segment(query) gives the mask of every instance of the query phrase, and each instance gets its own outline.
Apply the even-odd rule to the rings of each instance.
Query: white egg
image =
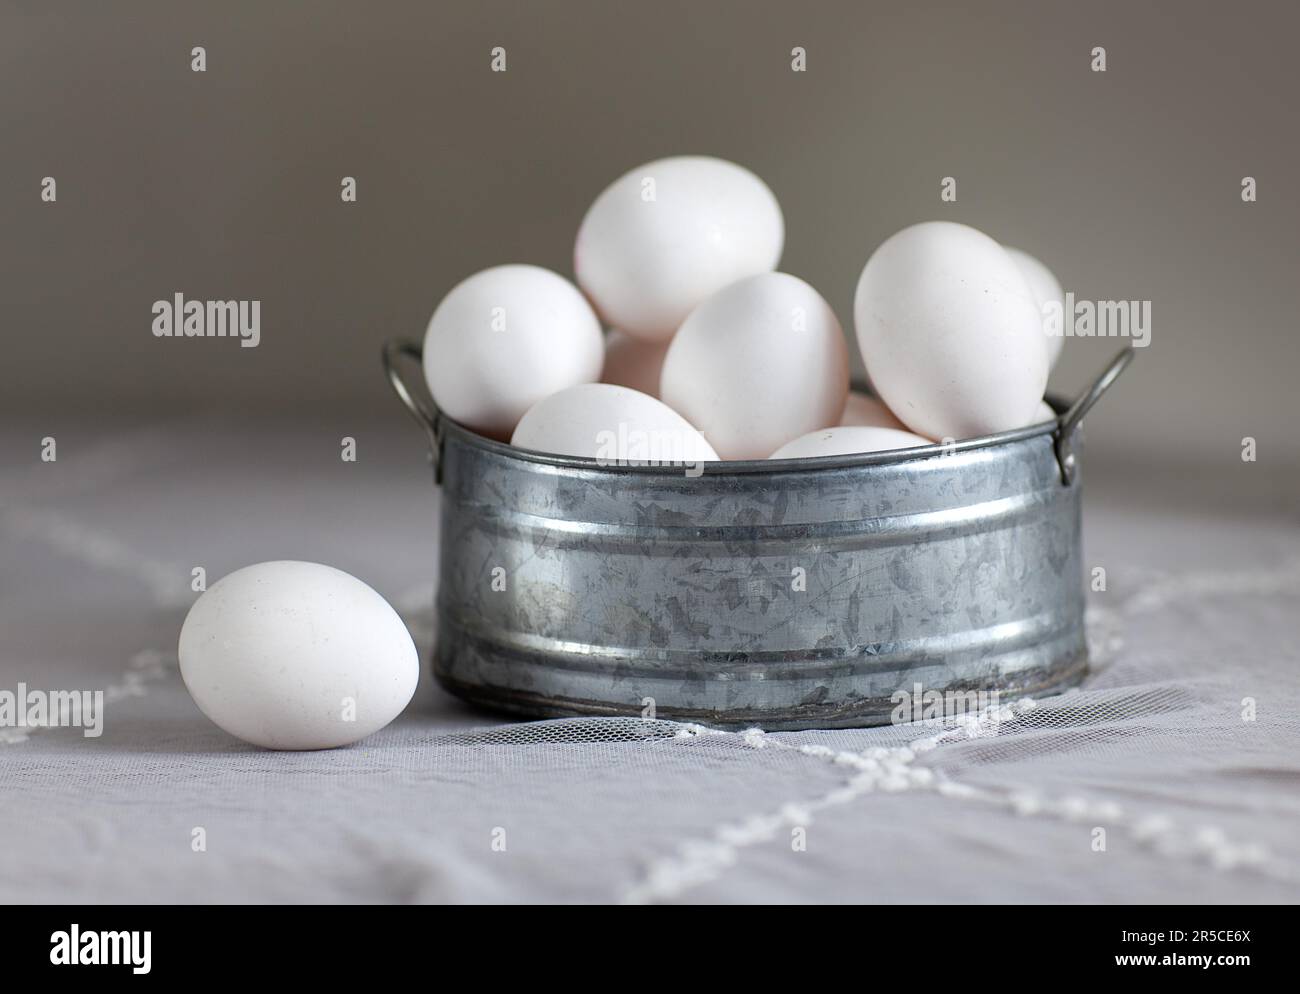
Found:
[[[1028,425],[1034,425],[1049,421],[1055,421],[1058,416],[1055,410],[1048,404],[1044,401],[1040,401],[1031,417],[1026,423]]]
[[[452,419],[485,435],[507,439],[525,411],[543,397],[572,385],[596,381],[600,376],[604,351],[600,323],[577,287],[549,270],[529,265],[504,265],[477,272],[452,289],[433,312],[424,340],[423,366],[430,393],[443,412]]]
[[[799,435],[836,424],[843,412],[848,389],[848,353],[839,322],[826,301],[806,282],[785,273],[766,273],[736,282],[713,295],[690,314],[668,348],[661,380],[660,398],[701,430],[724,459],[761,459]]]
[[[902,449],[934,444],[929,440],[909,432],[886,427],[868,426],[838,426],[806,434],[782,446],[771,455],[770,459],[785,459],[854,454]]]
[[[213,584],[190,608],[179,637],[179,662],[183,679],[200,710],[225,731],[255,745],[276,749],[299,750],[333,748],[354,742],[387,725],[411,701],[419,676],[417,649],[400,617],[378,593],[353,576],[328,566],[307,562],[271,561],[239,569]]]
[[[906,430],[904,426],[880,400],[858,391],[850,391],[839,421],[840,426],[878,427],[891,428],[898,430]]]
[[[685,156],[652,161],[625,174],[598,196],[581,223],[575,246],[575,270],[578,282],[607,322],[638,338],[662,341],[669,339],[694,307],[719,289],[746,276],[773,270],[779,262],[784,240],[784,219],[773,192],[754,174],[733,163],[711,157]]]
[[[628,387],[653,397],[658,397],[661,371],[668,346],[668,342],[653,342],[637,339],[614,328],[607,336],[604,367],[600,382]]]
[[[866,262],[855,294],[855,323],[861,352],[872,381],[886,405],[907,427],[929,438],[967,438],[1016,428],[1026,424],[1043,394],[1048,374],[1047,349],[1036,299],[1015,261],[997,242],[973,228],[949,222],[927,222],[906,228],[887,239]]]
[[[696,465],[719,458],[703,435],[672,409],[655,398],[625,387],[608,384],[587,384],[569,388],[537,402],[522,418],[511,441],[516,446],[539,452],[593,458],[605,465]]]
[[[1044,332],[1049,354],[1049,368],[1054,367],[1063,348],[1064,336],[1055,334],[1047,334],[1048,307],[1054,304],[1059,310],[1060,319],[1064,318],[1064,292],[1058,279],[1041,261],[1025,252],[1008,246],[1006,250],[1017,264],[1028,283],[1045,321]]]

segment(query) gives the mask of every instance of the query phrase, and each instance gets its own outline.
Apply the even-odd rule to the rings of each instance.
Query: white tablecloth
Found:
[[[433,490],[414,428],[396,418],[379,424],[306,426],[217,419],[132,427],[76,425],[56,432],[57,461],[40,461],[44,425],[9,426],[0,435],[0,688],[105,690],[104,734],[92,739],[77,729],[0,729],[0,899],[7,901],[1266,901],[1300,901],[1300,522],[1296,474],[1225,457],[1220,466],[1162,468],[1148,461],[1087,466],[1085,562],[1107,568],[1107,591],[1089,595],[1095,672],[1082,689],[1059,697],[1010,703],[999,721],[826,732],[738,734],[621,719],[521,723],[467,708],[424,679],[413,703],[393,725],[350,749],[302,754],[262,752],[221,733],[193,705],[176,671],[176,635],[192,598],[191,570],[202,565],[210,582],[246,563],[289,557],[327,562],[363,578],[398,606],[427,658],[436,542]],[[357,438],[357,462],[339,459],[343,434]]]

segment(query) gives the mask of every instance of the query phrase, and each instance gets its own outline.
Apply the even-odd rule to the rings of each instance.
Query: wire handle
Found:
[[[400,401],[424,431],[428,439],[430,463],[433,469],[436,484],[441,482],[441,459],[443,438],[442,415],[431,396],[426,400],[420,395],[428,393],[423,387],[423,377],[419,378],[421,387],[413,390],[404,377],[400,362],[407,360],[420,366],[422,362],[422,347],[415,341],[403,338],[395,338],[385,341],[382,350],[383,365],[391,386]]]
[[[1136,350],[1131,345],[1122,349],[1111,361],[1091,385],[1059,418],[1055,435],[1055,449],[1064,484],[1068,486],[1075,480],[1078,471],[1077,442],[1083,418],[1135,358]]]

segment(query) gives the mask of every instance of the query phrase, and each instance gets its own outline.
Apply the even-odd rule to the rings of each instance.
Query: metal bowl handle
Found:
[[[383,365],[393,391],[408,411],[425,432],[429,443],[429,458],[437,482],[441,482],[442,414],[431,397],[426,400],[421,394],[428,394],[423,385],[423,376],[420,377],[420,387],[413,389],[403,375],[402,360],[409,360],[418,366],[422,365],[422,346],[413,340],[402,338],[392,338],[384,343],[382,351]]]
[[[1135,357],[1136,349],[1130,345],[1121,350],[1093,382],[1089,388],[1060,416],[1055,434],[1055,449],[1064,485],[1070,485],[1076,477],[1078,469],[1076,450],[1078,433],[1085,415],[1111,386]]]

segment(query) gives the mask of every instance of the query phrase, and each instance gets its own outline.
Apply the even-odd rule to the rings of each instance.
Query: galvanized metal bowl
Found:
[[[1079,682],[1086,670],[1080,507],[1080,427],[1083,416],[1134,356],[1127,348],[1072,406],[1052,401],[1058,419],[1004,434],[893,452],[810,459],[708,463],[695,478],[678,467],[606,466],[594,460],[530,452],[482,437],[439,414],[423,387],[418,344],[395,339],[384,346],[384,364],[394,390],[427,433],[435,479],[442,489],[434,675],[446,689],[473,702],[529,716],[646,715],[726,726],[751,725],[772,729],[882,724],[897,716],[901,694],[1047,694]]]

